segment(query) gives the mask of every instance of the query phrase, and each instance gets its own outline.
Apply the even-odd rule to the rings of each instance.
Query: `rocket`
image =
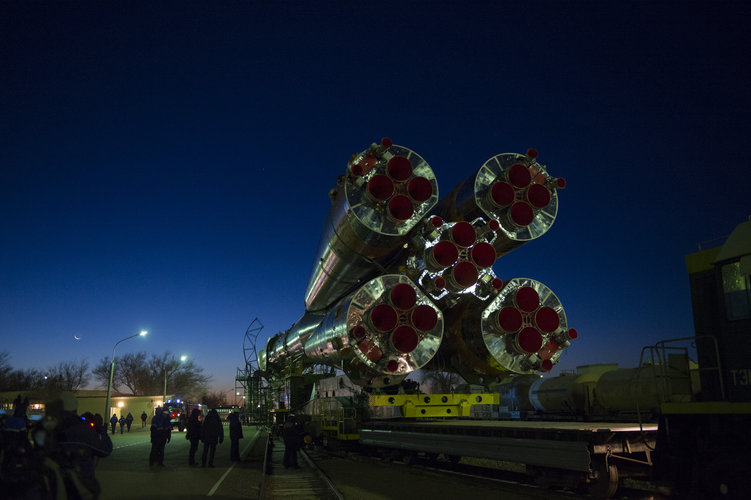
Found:
[[[305,313],[291,328],[272,337],[259,353],[259,368],[270,378],[283,378],[312,365],[323,365],[342,370],[353,382],[368,390],[392,389],[418,368],[453,371],[469,382],[486,384],[508,373],[530,374],[550,370],[578,333],[568,327],[564,309],[555,294],[541,282],[526,278],[501,279],[492,268],[498,258],[547,232],[556,218],[558,205],[557,191],[565,186],[565,180],[548,175],[547,168],[537,162],[537,151],[529,149],[526,154],[506,153],[492,157],[440,201],[436,177],[426,160],[414,151],[385,138],[350,158],[345,171],[329,194],[332,204],[325,222],[305,297]]]

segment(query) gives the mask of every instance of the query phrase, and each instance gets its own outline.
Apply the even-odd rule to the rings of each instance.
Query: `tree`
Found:
[[[105,389],[108,387],[109,376],[110,366],[110,358],[105,357],[100,360],[98,364],[92,369],[91,374],[93,376],[96,386]],[[117,364],[115,367],[115,371],[117,371]]]
[[[56,390],[73,391],[78,390],[87,384],[89,377],[88,371],[89,369],[88,362],[84,360],[77,363],[73,362],[61,362],[49,368],[46,372],[47,382],[46,386],[51,390],[58,389]]]
[[[200,402],[205,405],[211,409],[227,405],[227,396],[225,392],[213,392],[204,394]]]
[[[40,371],[33,369],[12,369],[10,362],[10,354],[5,351],[0,352],[0,392],[36,390],[44,388],[45,381],[45,377]]]
[[[116,357],[113,381],[113,390],[120,392],[127,389],[131,395],[163,394],[165,373],[167,377],[167,391],[172,394],[179,394],[184,397],[191,396],[196,396],[206,391],[206,385],[210,379],[192,360],[181,362],[168,352],[161,355],[152,354],[149,359],[146,352],[124,354],[122,357]],[[94,377],[102,387],[106,388],[108,384],[111,359],[103,358],[100,362],[92,371]]]

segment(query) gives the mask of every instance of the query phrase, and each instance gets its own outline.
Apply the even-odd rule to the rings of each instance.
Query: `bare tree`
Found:
[[[210,379],[192,360],[181,362],[168,352],[161,355],[152,354],[149,359],[146,352],[124,354],[121,358],[116,356],[113,383],[113,389],[117,391],[126,390],[135,395],[161,394],[164,389],[165,373],[167,378],[167,391],[172,394],[179,394],[184,397],[191,395],[196,396],[206,391],[206,385]],[[100,386],[107,388],[111,359],[103,358],[97,366],[93,369],[92,373]]]
[[[89,368],[87,361],[83,360],[78,362],[61,362],[51,367],[46,371],[47,385],[48,389],[53,389],[69,391],[75,391],[85,386],[89,378],[88,372]]]
[[[144,395],[149,393],[150,385],[153,375],[149,372],[146,361],[146,352],[140,352],[138,353],[128,353],[124,355],[118,360],[119,368],[117,375],[117,379],[118,385],[123,385],[129,389],[132,395]]]
[[[212,392],[204,394],[201,400],[202,404],[206,405],[207,407],[211,409],[227,405],[227,396],[225,392]]]
[[[107,357],[105,357],[100,360],[98,364],[92,368],[91,374],[93,377],[96,386],[105,389],[108,387],[109,375],[111,359]],[[115,367],[115,372],[117,372],[117,364]],[[113,389],[114,387],[114,381],[113,383]]]
[[[44,389],[45,379],[43,374],[39,371],[35,369],[17,369],[6,372],[2,379],[2,385],[0,392],[21,391]]]

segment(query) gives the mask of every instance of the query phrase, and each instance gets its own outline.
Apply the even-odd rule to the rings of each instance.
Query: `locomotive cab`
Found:
[[[695,330],[695,342],[700,369],[701,389],[696,401],[682,403],[670,402],[662,405],[655,456],[655,479],[668,486],[682,498],[739,498],[746,497],[747,451],[751,445],[748,429],[751,424],[751,352],[748,341],[751,336],[751,218],[738,226],[720,246],[699,251],[686,256],[691,293]]]

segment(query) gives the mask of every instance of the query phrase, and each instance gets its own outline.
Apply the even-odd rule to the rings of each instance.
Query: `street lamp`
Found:
[[[137,334],[132,335],[121,340],[116,343],[113,348],[112,354],[112,358],[109,375],[109,379],[106,400],[104,413],[103,415],[105,422],[108,420],[109,414],[111,395],[113,380],[114,371],[115,349],[119,343],[132,338],[140,336],[145,336],[148,332],[144,330]]]
[[[163,404],[162,402],[163,408],[166,402],[166,396],[167,378],[168,374],[167,370],[167,366],[165,363],[164,368],[164,375],[163,396]],[[187,360],[187,355],[182,355],[180,358],[180,362],[183,362]],[[176,371],[176,369],[172,372]]]

